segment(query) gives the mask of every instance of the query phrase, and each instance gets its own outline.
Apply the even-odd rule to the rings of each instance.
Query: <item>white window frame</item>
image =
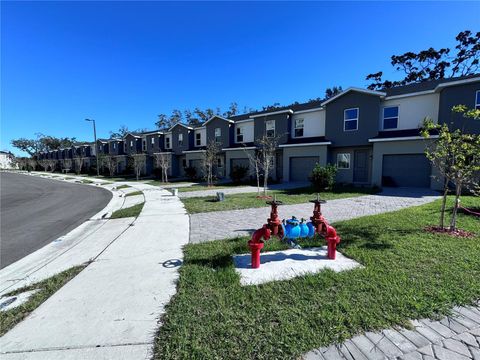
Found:
[[[244,141],[244,127],[242,126],[238,126],[236,127],[236,131],[235,138],[237,143],[243,143]],[[239,138],[241,135],[241,140],[239,140]]]
[[[201,140],[202,140],[201,132],[196,132],[195,135],[195,145],[196,147],[200,147],[202,142]]]
[[[347,170],[351,168],[351,154],[349,153],[338,153],[337,156],[336,163],[337,169],[342,170]],[[339,160],[340,156],[346,156],[346,157],[348,160],[348,167],[340,167],[339,164]]]
[[[127,144],[124,140],[123,146],[124,144],[124,152],[128,151],[127,150]]]
[[[171,149],[171,136],[166,136],[165,139],[165,148],[167,149]]]
[[[480,110],[480,99],[479,101],[480,90],[477,90],[475,94],[475,109]]]
[[[146,151],[147,149],[147,144],[146,139],[143,139],[142,142],[142,151]]]
[[[385,130],[393,130],[398,129],[399,121],[399,111],[400,107],[397,105],[391,105],[393,106],[389,106],[383,107],[382,114],[383,119],[382,122],[382,129]],[[390,108],[397,108],[397,116],[395,117],[385,117],[385,110]],[[394,119],[396,118],[397,120],[397,126],[395,127],[389,128],[385,128],[385,120],[388,119]]]
[[[275,120],[273,119],[271,120],[266,120],[265,123],[265,133],[267,137],[275,137]],[[271,136],[268,135],[269,130],[270,131],[273,131],[273,135]]]
[[[303,118],[299,118],[301,119],[295,119],[294,122],[294,138],[297,138],[304,137],[305,134],[304,133],[305,123]],[[301,129],[302,131],[302,135],[297,136],[297,135],[296,131]],[[296,122],[300,122],[301,120],[301,126],[298,126],[300,125]]]
[[[151,139],[151,144],[154,145],[155,143],[155,139],[153,136]]]
[[[215,128],[214,132],[215,142],[217,143],[221,142],[221,136],[222,136],[221,132],[221,128]]]
[[[130,140],[130,148],[132,151],[133,147],[133,140]]]
[[[113,142],[113,149],[116,149],[116,142]]]
[[[179,133],[178,136],[178,146],[183,146],[183,133]]]
[[[359,130],[358,129],[359,123],[359,109],[358,107],[356,108],[349,108],[344,110],[344,132],[355,131]],[[350,110],[357,110],[357,117],[355,118],[350,119],[346,119],[346,112]],[[353,129],[346,130],[346,126],[345,126],[347,121],[356,121],[356,127],[357,128]]]

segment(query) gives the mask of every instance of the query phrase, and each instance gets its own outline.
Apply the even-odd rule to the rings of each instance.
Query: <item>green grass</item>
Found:
[[[189,213],[194,213],[251,208],[263,207],[267,207],[266,200],[257,198],[257,193],[242,193],[238,194],[226,194],[223,202],[216,202],[213,196],[187,198],[181,199]],[[268,195],[277,195],[277,200],[281,200],[285,205],[294,204],[305,203],[316,197],[317,191],[310,187],[302,188],[283,190],[272,190],[268,191]],[[359,196],[378,192],[378,189],[349,187],[340,187],[332,191],[319,193],[322,199],[329,200]]]
[[[143,192],[141,191],[134,191],[136,192],[132,192],[125,195],[125,197],[140,195],[143,195]]]
[[[230,183],[226,183],[224,184],[216,184],[212,186],[202,185],[194,185],[187,187],[179,187],[178,190],[180,192],[201,191],[208,190],[218,190],[231,187],[246,187],[249,185],[241,185]],[[171,186],[174,187],[176,186]]]
[[[92,184],[93,182],[93,181],[86,179],[82,179],[81,182],[85,184]]]
[[[114,219],[119,218],[134,217],[138,217],[138,216],[142,210],[144,205],[144,201],[143,203],[135,205],[134,206],[118,210],[112,213],[111,217],[109,218]]]
[[[118,186],[116,189],[118,190],[132,187],[128,185],[120,185],[122,186]]]
[[[159,180],[151,180],[146,182],[147,184],[155,186],[160,186],[168,188],[174,187],[179,185],[190,184],[193,182],[189,181],[179,181],[175,182],[175,181],[168,182],[166,183]]]
[[[156,339],[155,359],[293,359],[312,349],[341,341],[368,330],[377,330],[403,324],[409,319],[431,317],[446,313],[452,306],[470,303],[480,297],[480,226],[477,218],[459,214],[459,227],[476,233],[475,238],[456,238],[445,235],[434,235],[423,230],[425,226],[437,224],[440,202],[390,213],[337,223],[336,227],[342,239],[339,251],[363,264],[364,268],[338,273],[326,271],[285,281],[242,287],[231,260],[232,254],[247,253],[246,238],[187,245],[178,285],[178,292],[168,306]],[[463,206],[480,206],[480,200],[466,197],[462,199]],[[265,251],[284,248],[277,240],[267,244]],[[321,245],[323,240],[312,240],[310,245]]]
[[[0,336],[2,336],[20,322],[58,290],[85,268],[86,265],[71,268],[56,275],[40,282],[11,292],[3,296],[7,296],[16,295],[29,290],[39,289],[39,291],[35,293],[23,304],[5,312],[0,312]]]

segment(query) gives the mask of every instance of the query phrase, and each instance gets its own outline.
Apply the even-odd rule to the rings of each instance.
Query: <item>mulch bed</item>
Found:
[[[453,237],[458,237],[465,238],[474,237],[476,233],[474,233],[460,229],[457,229],[451,232],[449,228],[443,228],[436,226],[429,226],[425,228],[425,231],[435,234],[444,234],[449,235]]]

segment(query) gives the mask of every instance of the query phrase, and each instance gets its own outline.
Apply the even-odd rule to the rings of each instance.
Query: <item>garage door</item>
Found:
[[[383,186],[419,187],[430,187],[430,182],[431,166],[424,154],[401,154],[397,155],[383,155],[383,165],[382,182]]]
[[[290,172],[289,177],[290,181],[308,181],[312,171],[315,166],[319,161],[319,157],[290,157]]]
[[[231,159],[231,169],[234,170],[232,169],[236,166],[240,166],[244,167],[249,168],[249,160],[246,158],[241,158],[239,159]]]

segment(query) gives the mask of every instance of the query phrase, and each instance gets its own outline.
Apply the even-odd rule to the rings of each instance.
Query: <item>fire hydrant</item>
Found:
[[[327,257],[332,260],[335,260],[336,256],[336,247],[337,245],[340,241],[341,240],[336,231],[335,228],[327,224],[326,227],[326,234],[325,238],[327,243]]]
[[[282,223],[278,215],[278,206],[283,204],[283,202],[279,201],[276,200],[276,195],[274,195],[274,197],[273,201],[269,201],[265,204],[271,205],[271,209],[270,218],[267,219],[268,226],[271,231],[273,235],[279,235],[280,231],[282,227]]]
[[[315,228],[316,233],[319,234],[324,235],[326,232],[326,227],[328,224],[324,217],[323,216],[321,210],[321,204],[326,203],[326,201],[319,198],[319,194],[317,194],[317,198],[314,200],[310,200],[311,203],[315,203],[314,204],[313,216],[310,219],[314,228]]]
[[[271,231],[266,224],[260,229],[256,230],[252,236],[252,239],[248,241],[248,245],[251,251],[251,264],[252,268],[260,268],[260,252],[262,248],[263,250],[264,244],[262,239],[266,241],[271,237]]]

